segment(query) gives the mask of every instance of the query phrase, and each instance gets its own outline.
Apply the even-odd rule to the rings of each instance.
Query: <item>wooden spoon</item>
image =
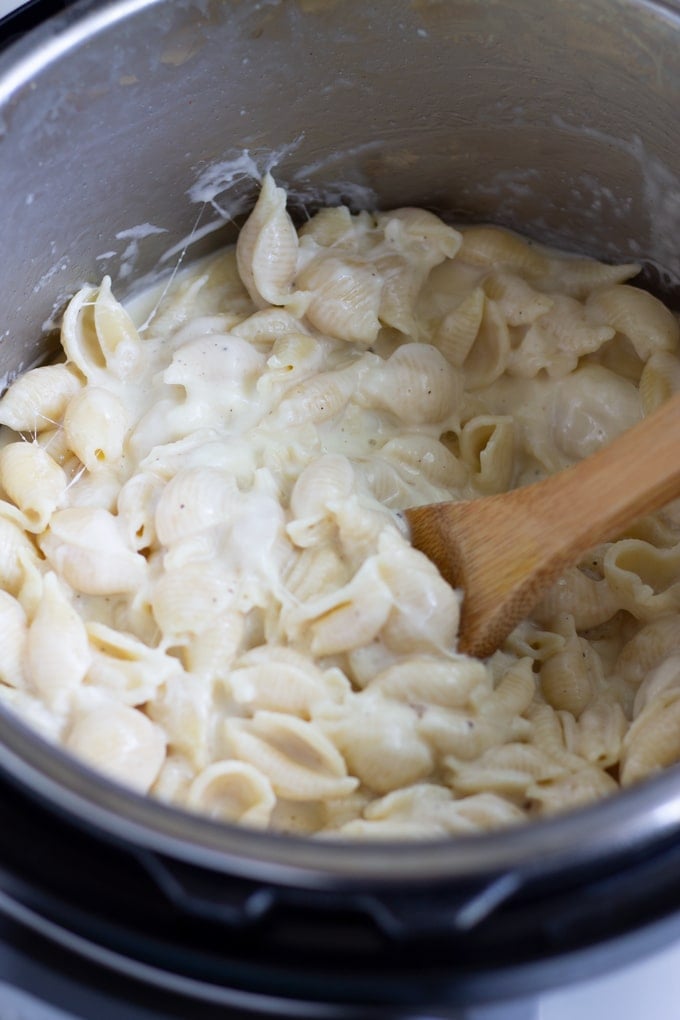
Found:
[[[505,493],[470,501],[447,502],[411,508],[404,512],[411,529],[411,542],[435,563],[445,580],[464,591],[458,649],[479,658],[491,654],[563,571],[578,562],[591,547],[618,536],[627,525],[680,495],[680,393],[607,446],[577,464],[538,483]]]

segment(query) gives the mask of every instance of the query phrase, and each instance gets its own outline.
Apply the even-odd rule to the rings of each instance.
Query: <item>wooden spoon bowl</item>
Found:
[[[566,568],[577,563],[591,547],[616,537],[630,524],[680,495],[680,394],[675,395],[649,416],[595,454],[546,480],[506,493],[469,501],[447,502],[406,509],[412,544],[427,555],[451,585],[464,591],[458,650],[482,658],[492,653]]]

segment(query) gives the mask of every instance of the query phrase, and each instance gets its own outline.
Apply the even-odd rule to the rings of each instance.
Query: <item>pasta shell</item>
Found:
[[[93,311],[94,327],[100,348],[106,364],[107,371],[119,380],[129,380],[138,369],[142,359],[141,342],[136,328],[128,313],[112,294],[110,278],[105,277],[100,286],[95,299]],[[81,364],[77,366],[88,375]]]
[[[370,837],[399,839],[418,838],[430,838],[446,834],[455,835],[464,835],[506,826],[525,820],[526,814],[508,800],[491,793],[483,793],[454,799],[450,792],[440,787],[418,784],[403,792],[406,797],[400,798],[401,791],[397,791],[369,805],[365,812],[366,817],[344,827],[342,833],[365,838]],[[431,789],[447,796],[436,799],[428,794]],[[411,804],[414,808],[410,816],[406,808]],[[369,812],[375,805],[377,809],[375,816]],[[420,806],[425,799],[425,808]]]
[[[578,744],[576,750],[579,755],[587,761],[604,769],[612,768],[620,759],[623,738],[628,728],[628,721],[620,705],[602,700],[596,700],[585,709],[578,720]]]
[[[27,556],[20,550],[18,557],[21,573],[21,582],[16,596],[21,603],[30,619],[34,617],[43,594],[44,565],[35,555]]]
[[[651,621],[641,628],[624,646],[616,662],[615,671],[625,681],[636,686],[640,684],[646,675],[668,657],[680,651],[680,631],[677,615],[669,615]]]
[[[485,792],[508,797],[523,798],[527,787],[534,783],[552,780],[564,774],[564,767],[539,749],[526,744],[513,742],[489,749],[475,763],[466,763],[461,769],[456,769],[451,759],[446,760],[451,773],[450,786],[460,795],[480,794]]]
[[[461,248],[462,236],[459,231],[444,222],[440,217],[425,209],[412,207],[402,207],[376,216],[376,224],[383,232],[385,239],[395,250],[420,262],[426,261],[428,270],[445,259],[453,259]]]
[[[67,356],[68,363],[86,380],[99,377],[106,368],[106,360],[95,327],[93,310],[98,291],[93,287],[82,287],[70,300],[64,312],[61,329],[61,344]]]
[[[646,363],[639,357],[627,337],[618,332],[614,337],[603,346],[597,354],[597,363],[618,374],[623,378],[632,382],[637,385],[640,381],[641,375]]]
[[[268,368],[288,374],[295,373],[299,374],[312,372],[321,364],[323,353],[322,345],[316,339],[301,331],[298,324],[296,329],[291,329],[284,335],[275,337],[267,364]]]
[[[200,261],[194,273],[179,275],[150,311],[142,328],[148,337],[165,337],[171,336],[193,320],[207,316],[220,315],[224,327],[234,325],[254,311],[254,306],[239,276],[235,249],[233,247]],[[231,311],[226,315],[225,308]]]
[[[270,782],[259,770],[244,762],[230,761],[217,761],[208,766],[198,774],[189,787],[186,800],[187,806],[217,820],[265,828],[268,824],[277,799]]]
[[[392,605],[381,633],[382,639],[393,651],[401,653],[432,650],[453,651],[457,635],[460,609],[460,594],[448,585],[431,562],[423,555],[398,539],[394,541],[387,534],[382,537],[380,545],[380,575],[391,594]]]
[[[309,659],[286,648],[272,649],[253,649],[240,659],[229,673],[228,688],[234,700],[252,711],[263,710],[281,712],[307,719],[311,718],[316,707],[327,703],[341,700],[349,692],[349,683],[336,671],[322,671]]]
[[[445,315],[440,322],[433,337],[433,343],[449,362],[456,367],[462,367],[480,330],[485,306],[485,295],[481,287],[476,287],[452,310]]]
[[[442,421],[459,405],[462,389],[460,377],[437,350],[432,345],[407,343],[399,347],[383,366],[378,366],[361,379],[358,398],[362,403],[384,408],[390,411],[401,421],[411,426]]]
[[[326,545],[303,550],[293,562],[284,579],[286,587],[297,600],[304,602],[316,597],[325,595],[343,586],[349,581],[348,566],[334,550]]]
[[[568,755],[559,716],[553,708],[545,703],[536,702],[529,707],[527,714],[531,724],[531,742],[559,760],[578,765],[578,759],[573,755]]]
[[[181,471],[170,480],[158,498],[155,515],[155,531],[159,541],[166,546],[170,546],[190,536],[226,523],[233,514],[237,497],[237,489],[233,479],[218,469],[206,467],[197,467]]]
[[[373,640],[385,622],[392,606],[392,594],[380,575],[379,567],[374,559],[368,559],[346,586],[282,615],[282,621],[287,632],[292,636],[306,637],[313,656],[333,655]]]
[[[508,230],[488,225],[479,225],[462,229],[462,245],[458,256],[462,261],[476,266],[491,267],[505,267],[533,279],[545,273],[548,262],[546,255],[528,240],[523,239]]]
[[[417,715],[411,707],[392,701],[372,692],[370,687],[354,697],[352,703],[339,707],[333,714],[329,711],[319,721],[327,735],[343,755],[352,774],[357,776],[365,786],[377,793],[385,793],[424,779],[433,769],[432,749],[416,729]]]
[[[40,538],[40,547],[58,575],[77,591],[93,595],[108,595],[139,590],[145,580],[147,565],[145,559],[126,545],[119,522],[112,514],[100,508],[75,507],[56,512],[51,518],[49,529]]]
[[[84,623],[71,604],[55,573],[48,573],[44,578],[42,599],[29,628],[26,650],[26,667],[32,683],[48,704],[58,710],[63,710],[70,695],[82,682],[92,661],[92,655]]]
[[[292,332],[274,341],[267,363],[267,371],[257,381],[257,394],[272,404],[278,400],[281,393],[289,389],[292,384],[311,377],[321,367],[323,360],[323,347],[319,341],[303,332]]]
[[[362,506],[358,499],[353,498],[338,505],[335,512],[335,521],[341,552],[350,569],[355,571],[367,558],[373,555],[387,528],[393,534],[399,534],[394,530],[394,518],[381,508]]]
[[[135,706],[144,704],[154,697],[159,686],[171,675],[177,671],[177,660],[165,654],[162,650],[150,648],[136,637],[98,622],[89,622],[86,626],[92,657],[87,672],[87,683],[107,692],[123,703]]]
[[[640,398],[644,414],[649,415],[680,389],[680,364],[676,355],[664,350],[655,350],[651,355],[641,374],[639,385]]]
[[[404,476],[416,483],[423,478],[435,486],[450,490],[458,489],[464,485],[467,477],[465,466],[452,454],[442,442],[432,437],[421,434],[398,436],[388,441],[381,449],[380,456],[389,460],[396,465]]]
[[[505,798],[486,792],[456,799],[447,813],[446,830],[452,834],[469,831],[487,831],[526,821],[526,813]]]
[[[429,706],[416,723],[418,733],[427,743],[429,747],[440,755],[452,756],[454,760],[453,765],[457,768],[461,760],[472,761],[489,748],[510,739],[525,739],[532,729],[526,720],[515,720],[510,726],[504,719],[482,716],[473,708],[469,710],[450,709],[437,706]]]
[[[311,296],[306,311],[307,320],[316,328],[328,336],[369,347],[376,339],[380,328],[379,312],[383,287],[383,280],[376,270],[362,261],[324,256],[312,261],[298,277],[298,286],[305,289]]]
[[[186,803],[189,787],[194,776],[194,769],[186,759],[179,755],[170,752],[166,756],[156,779],[148,791],[154,796],[165,802]]]
[[[397,331],[404,337],[416,341],[421,339],[421,327],[415,313],[418,298],[426,272],[426,266],[421,265],[415,266],[405,263],[398,257],[379,259],[375,264],[382,277],[384,282],[379,309],[379,318],[383,326]]]
[[[88,473],[81,465],[66,493],[66,497],[63,502],[66,507],[99,507],[115,515],[117,497],[120,489],[120,463],[118,471],[104,463],[95,473]]]
[[[552,308],[554,303],[553,298],[536,290],[522,278],[509,273],[495,272],[485,277],[482,285],[483,293],[493,300],[509,325],[516,327],[529,325]]]
[[[680,655],[674,654],[664,659],[648,672],[639,687],[635,697],[632,716],[637,717],[657,700],[667,700],[667,696],[673,692],[680,689]]]
[[[540,682],[542,693],[549,705],[558,710],[566,710],[578,718],[591,702],[595,689],[595,677],[589,659],[590,646],[585,640],[576,639],[567,643],[565,647],[543,663],[540,672]]]
[[[638,619],[647,621],[675,611],[680,607],[680,545],[667,549],[658,549],[645,542],[633,539],[625,539],[612,544],[605,556],[604,565],[605,576],[611,588],[620,600],[620,605]]]
[[[475,390],[489,385],[502,375],[510,363],[512,356],[509,331],[505,320],[495,302],[485,299],[481,325],[462,367],[466,389]]]
[[[400,508],[414,505],[422,494],[413,484],[405,480],[395,466],[376,456],[356,464],[357,477],[370,492],[373,497],[383,506]]]
[[[0,401],[0,422],[18,432],[26,432],[33,435],[51,428],[60,423],[69,400],[81,388],[81,383],[76,374],[65,364],[55,364],[36,368],[19,376],[12,384]]]
[[[511,487],[514,474],[515,458],[515,432],[513,419],[508,416],[497,416],[481,415],[473,418],[466,423],[460,435],[460,448],[462,460],[470,471],[470,480],[474,487],[484,493],[497,493],[506,491]]]
[[[552,254],[547,260],[544,274],[534,278],[533,282],[550,291],[557,290],[582,301],[591,291],[601,287],[618,284],[637,275],[641,269],[637,263],[617,264],[608,264],[589,258]]]
[[[392,792],[369,803],[363,811],[365,819],[373,821],[384,821],[405,822],[416,821],[424,823],[433,816],[438,816],[453,802],[451,791],[437,784],[421,782]]]
[[[352,494],[354,487],[354,473],[350,461],[344,456],[337,454],[326,454],[312,461],[301,473],[296,482],[291,495],[290,506],[293,516],[297,518],[318,517],[324,516],[335,501],[346,499]]]
[[[69,402],[64,417],[63,427],[68,445],[89,471],[96,471],[105,466],[114,465],[122,458],[124,442],[128,428],[127,413],[120,399],[108,390],[95,386],[80,390]]]
[[[309,422],[319,424],[335,416],[346,406],[353,392],[356,382],[356,376],[353,370],[328,371],[315,375],[286,391],[277,410],[273,414],[272,426],[287,428],[302,425]]]
[[[680,689],[674,688],[667,692],[666,697],[658,697],[646,706],[630,727],[624,738],[620,769],[621,782],[623,786],[628,786],[662,770],[680,760]]]
[[[36,533],[44,531],[64,496],[68,482],[64,471],[37,443],[15,442],[4,446],[0,451],[0,483],[5,492],[23,514],[25,530]]]
[[[658,299],[648,292],[635,287],[620,284],[615,286],[600,288],[590,295],[586,304],[588,314],[592,321],[605,324],[628,337],[639,357],[645,361],[657,351],[673,351],[677,348],[680,337],[680,324],[672,312]]]
[[[357,813],[353,805],[356,800],[365,801],[365,796],[353,792],[345,797],[327,801],[293,801],[278,797],[270,822],[270,831],[298,835],[312,835],[327,831],[326,825],[329,814],[329,804],[334,805],[335,813],[340,819],[355,818]]]
[[[266,430],[267,442],[259,449],[258,464],[270,472],[276,483],[280,498],[284,505],[288,503],[293,486],[299,474],[310,461],[321,453],[321,444],[319,434],[312,422],[306,422],[291,429],[271,427],[267,421]],[[251,488],[255,480],[255,460],[252,449],[250,453],[253,471],[249,478],[238,479],[241,491]]]
[[[55,428],[46,429],[38,433],[35,442],[58,464],[72,477],[82,470],[82,466],[69,447],[66,440],[65,429],[61,425]]]
[[[5,708],[14,713],[38,734],[55,744],[62,742],[64,727],[64,719],[49,708],[36,696],[27,691],[0,683],[0,702]]]
[[[190,767],[191,773],[204,768],[215,758],[216,732],[219,726],[213,684],[210,679],[178,671],[166,678],[154,698],[146,707],[147,714],[164,734],[169,752],[174,755],[181,755]]]
[[[532,612],[533,619],[549,628],[560,616],[569,615],[573,617],[576,630],[583,631],[599,626],[613,617],[620,608],[620,601],[605,579],[596,580],[577,568],[566,569],[562,576],[552,587]]]
[[[522,715],[530,705],[534,697],[536,689],[536,682],[532,667],[532,660],[528,657],[521,659],[504,673],[499,684],[487,700],[479,707],[482,714],[491,718],[511,720]]]
[[[110,373],[118,380],[129,379],[139,367],[141,360],[141,345],[137,331],[129,315],[112,295],[110,278],[105,276],[99,288],[84,287],[70,301],[64,313],[61,332],[61,341],[69,362],[90,382],[110,385]]]
[[[0,647],[2,647],[2,656],[0,660],[0,682],[14,688],[24,688],[26,684],[25,670],[24,666],[27,641],[28,629],[26,614],[20,602],[4,590],[0,590]]]
[[[467,705],[472,694],[480,688],[489,694],[489,683],[486,669],[482,663],[464,656],[454,656],[447,660],[422,654],[415,654],[391,664],[372,679],[370,685],[372,690],[379,691],[387,697],[413,705],[439,705],[445,707],[461,708]]]
[[[169,410],[167,403],[161,401],[148,413],[161,415],[156,426],[163,431],[155,445],[176,439],[203,428],[225,430],[237,419],[241,429],[259,420],[261,411],[253,397],[257,379],[265,363],[264,355],[241,338],[233,336],[222,337],[209,335],[183,345],[174,352],[171,363],[162,374],[163,381],[177,388],[175,394],[183,391],[183,399],[179,400],[176,395]],[[136,429],[148,427],[143,417]]]
[[[283,305],[290,296],[297,265],[298,240],[294,226],[286,210],[286,192],[281,188],[276,187],[270,174],[266,174],[262,182],[257,203],[241,231],[236,245],[236,257],[240,276],[252,300],[260,307],[266,304]]]
[[[65,747],[93,767],[105,773],[112,779],[131,787],[140,792],[147,792],[157,777],[165,756],[165,743],[162,732],[140,711],[123,704],[107,703],[84,714],[77,718],[66,738]]]
[[[292,800],[314,800],[347,796],[358,787],[358,780],[347,775],[347,768],[341,755],[315,724],[287,715],[260,711],[250,720],[227,719],[224,724],[225,736],[234,754],[238,759],[248,762],[268,778],[277,795]]]
[[[536,813],[540,815],[549,815],[589,804],[611,795],[618,790],[618,784],[607,772],[595,766],[588,766],[553,779],[533,783],[526,791],[527,799]]]
[[[374,839],[392,841],[421,840],[427,838],[436,838],[443,831],[436,825],[431,828],[419,822],[400,822],[389,819],[372,821],[360,818],[356,818],[345,823],[337,830],[341,837],[350,837],[354,839],[367,840]]]
[[[558,449],[572,459],[581,459],[595,452],[641,419],[642,413],[639,393],[634,384],[600,365],[589,364],[582,366],[558,384],[553,402],[550,436]]]
[[[504,647],[513,655],[519,657],[527,656],[536,662],[542,662],[553,655],[564,647],[565,639],[563,635],[550,631],[542,629],[530,620],[526,620],[519,624],[508,638]]]
[[[190,636],[182,649],[182,661],[186,669],[197,676],[214,679],[226,676],[243,643],[245,630],[243,614],[227,610],[218,615],[210,624],[202,629],[198,635]]]
[[[542,370],[546,370],[551,377],[562,377],[575,369],[580,357],[598,350],[615,335],[615,330],[607,324],[594,324],[585,314],[584,307],[576,300],[563,294],[553,294],[551,308],[534,321],[509,359],[508,369],[512,374],[526,378],[533,378]]]
[[[157,536],[155,522],[155,513],[157,504],[164,487],[162,480],[150,472],[139,471],[128,479],[119,491],[117,499],[117,515],[123,526],[124,533],[131,548],[136,550],[149,549],[157,543]]]
[[[36,548],[21,528],[0,514],[0,587],[13,596],[18,594],[24,580],[26,563],[36,563],[38,557]]]
[[[259,310],[230,328],[230,332],[252,344],[273,344],[271,355],[276,356],[277,344],[285,344],[289,337],[294,337],[299,343],[304,336],[313,343],[313,338],[304,332],[302,325],[298,319],[285,309],[280,307],[272,307]],[[278,356],[283,365],[285,358],[280,352]]]
[[[349,209],[343,205],[320,208],[299,230],[299,237],[311,239],[318,245],[324,247],[347,247],[354,248],[354,231],[353,218]]]
[[[371,683],[378,674],[400,658],[380,640],[380,637],[365,645],[348,651],[345,656],[346,673],[351,679],[354,686],[363,689]]]
[[[162,633],[171,643],[176,640],[181,642],[191,636],[201,633],[218,615],[231,608],[234,601],[235,586],[233,580],[223,574],[218,565],[215,569],[201,562],[165,571],[154,583],[151,596],[151,603],[154,617]]]

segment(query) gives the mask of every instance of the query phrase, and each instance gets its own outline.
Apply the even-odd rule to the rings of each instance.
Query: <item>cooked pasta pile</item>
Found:
[[[529,820],[606,796],[680,759],[680,509],[672,505],[591,554],[564,577],[486,663],[456,653],[460,598],[409,542],[400,510],[415,504],[501,492],[559,470],[600,448],[679,388],[678,321],[656,298],[626,283],[638,270],[562,255],[492,226],[454,229],[423,209],[354,215],[345,207],[322,209],[297,232],[286,211],[286,194],[267,176],[237,245],[181,274],[158,300],[125,309],[113,297],[109,280],[76,293],[63,318],[63,360],[17,378],[0,403],[3,437],[0,452],[0,693],[4,702],[46,736],[124,784],[218,819],[287,832],[407,838],[465,834]]]

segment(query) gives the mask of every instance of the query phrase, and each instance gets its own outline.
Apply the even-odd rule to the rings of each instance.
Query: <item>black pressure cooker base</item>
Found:
[[[529,1001],[539,990],[586,979],[680,938],[680,848],[673,843],[636,856],[610,873],[582,872],[565,885],[538,887],[510,898],[466,932],[446,919],[459,917],[460,889],[433,888],[408,896],[395,889],[356,893],[276,887],[183,864],[86,828],[46,806],[0,775],[0,979],[84,1020],[183,1018],[203,1020],[274,1016],[383,1020],[446,1017],[487,1020],[531,1017]]]

